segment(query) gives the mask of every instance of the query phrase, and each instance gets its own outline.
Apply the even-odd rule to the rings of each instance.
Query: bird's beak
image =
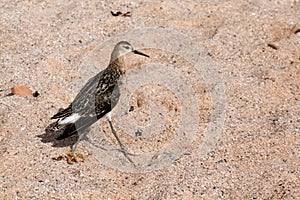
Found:
[[[138,54],[146,57],[150,57],[150,56],[143,53],[139,51],[135,50],[133,52],[134,54]]]

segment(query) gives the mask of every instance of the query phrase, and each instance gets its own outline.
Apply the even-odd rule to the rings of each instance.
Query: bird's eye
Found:
[[[123,46],[127,49],[130,49],[130,47],[128,46]]]

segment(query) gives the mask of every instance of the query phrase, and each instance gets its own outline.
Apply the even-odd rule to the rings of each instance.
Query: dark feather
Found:
[[[58,113],[51,117],[51,119],[56,119],[70,116],[72,113],[72,109],[71,104],[69,107],[63,110],[58,112]]]
[[[72,135],[87,128],[104,116],[114,108],[117,103],[119,99],[120,94],[118,85],[118,81],[125,72],[119,68],[122,60],[118,59],[112,63],[104,70],[99,73],[95,76],[90,79],[80,91],[75,98],[68,108],[55,114],[51,119],[65,118],[72,115],[73,113],[77,113],[81,116],[73,125],[73,129],[66,128],[64,132],[58,139],[63,139]]]

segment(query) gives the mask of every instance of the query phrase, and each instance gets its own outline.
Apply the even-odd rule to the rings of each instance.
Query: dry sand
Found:
[[[177,3],[170,1],[114,1],[84,1],[64,1],[0,1],[0,62],[1,66],[0,93],[1,116],[0,129],[0,199],[299,199],[300,127],[300,1],[184,1]],[[222,83],[226,106],[220,114],[224,123],[221,135],[212,139],[211,149],[203,149],[206,139],[217,131],[208,131],[214,117],[214,88],[205,82],[207,77],[194,71],[181,56],[159,49],[146,48],[145,52],[152,56],[148,61],[140,57],[128,56],[128,71],[142,68],[151,62],[159,63],[178,71],[191,83],[194,96],[198,115],[193,117],[197,120],[197,128],[193,137],[185,133],[179,133],[179,128],[184,121],[180,117],[187,103],[159,84],[148,85],[135,91],[128,106],[133,106],[128,116],[135,119],[141,127],[146,126],[149,120],[157,117],[149,105],[158,105],[164,108],[158,121],[163,127],[153,123],[152,129],[159,130],[151,135],[136,131],[136,123],[125,130],[118,124],[116,114],[113,118],[122,140],[131,152],[148,156],[134,158],[139,164],[135,170],[118,151],[100,149],[102,147],[117,148],[117,144],[112,135],[105,120],[101,120],[91,128],[88,140],[79,144],[78,151],[84,156],[84,161],[70,165],[65,158],[74,139],[58,142],[44,129],[53,122],[49,119],[59,108],[66,107],[76,95],[75,83],[84,84],[87,80],[78,81],[78,77],[83,76],[82,65],[89,64],[99,72],[104,66],[98,67],[97,63],[107,63],[112,46],[99,56],[103,42],[118,35],[137,29],[141,30],[156,26],[163,30],[176,30],[195,41],[190,45],[202,46],[207,60],[212,59],[218,76],[217,82]],[[33,92],[38,91],[40,95],[36,97],[8,96],[11,87],[26,84]],[[161,157],[160,153],[150,155],[146,153],[157,151],[168,146],[169,157]],[[142,162],[150,158],[164,161],[149,168]],[[128,16],[113,16],[110,11],[130,12]],[[163,40],[172,43],[173,38],[164,36]],[[180,137],[179,143],[171,143]],[[128,86],[132,80],[127,77]],[[178,38],[173,43],[181,43]],[[125,134],[131,127],[130,134]],[[149,77],[153,77],[150,69]]]

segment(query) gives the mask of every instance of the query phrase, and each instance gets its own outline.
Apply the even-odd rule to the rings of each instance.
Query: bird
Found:
[[[87,132],[82,131],[89,127],[100,119],[105,116],[109,123],[111,130],[121,149],[120,150],[129,161],[133,163],[129,156],[134,154],[128,153],[125,147],[119,138],[112,123],[111,112],[118,102],[120,97],[119,84],[122,80],[126,72],[126,68],[124,59],[125,55],[132,53],[146,57],[150,57],[150,56],[134,49],[130,43],[126,41],[120,41],[115,46],[111,54],[109,65],[103,70],[87,81],[87,82],[75,97],[68,107],[59,111],[51,117],[52,120],[56,118],[55,126],[55,130],[59,130],[65,128],[64,133],[55,139],[61,140],[77,133],[78,137],[77,141],[73,144],[71,149],[74,156],[78,144],[87,133]]]

